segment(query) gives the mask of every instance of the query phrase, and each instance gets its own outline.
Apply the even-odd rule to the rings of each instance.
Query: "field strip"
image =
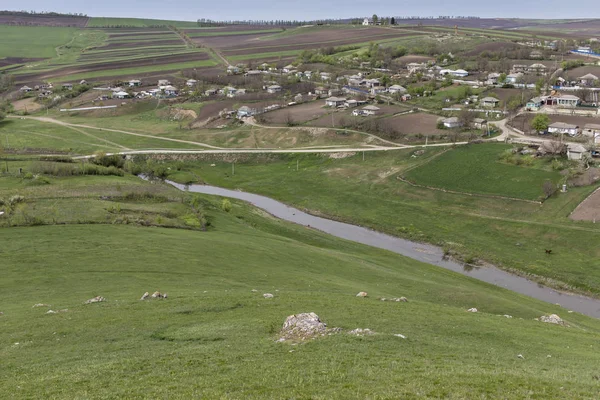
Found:
[[[82,144],[98,147],[105,147],[109,149],[112,149],[113,147],[105,145],[94,143],[90,143],[71,139],[67,139],[62,137],[46,134],[39,133],[30,131],[24,131],[18,130],[14,132],[18,132],[26,134],[30,134],[38,136],[45,137],[62,141],[67,142]]]
[[[73,127],[80,128],[93,129],[103,131],[113,132],[120,133],[128,135],[148,138],[160,140],[180,143],[191,144],[197,146],[204,147],[212,149],[217,149],[222,150],[222,148],[203,143],[162,137],[131,132],[113,129],[95,127],[86,125],[75,124],[71,124],[51,118],[41,117],[12,117],[12,116],[8,118],[21,118],[56,124],[67,127]]]
[[[599,233],[600,229],[594,229],[578,226],[559,224],[527,220],[522,220],[510,218],[502,217],[498,217],[480,214],[474,213],[464,213],[465,215],[482,218],[507,222],[529,224],[556,228],[563,229],[567,229],[579,231],[583,231],[593,233]]]
[[[95,136],[78,128],[71,126],[66,125],[66,127],[80,133],[84,135],[98,140],[120,148],[124,150],[131,150],[131,149],[114,142],[98,137]]]
[[[480,193],[476,193],[464,192],[434,187],[417,184],[399,176],[395,177],[400,181],[414,187],[431,190],[438,191],[451,194],[456,194],[474,197],[489,198],[505,200],[524,202],[541,205],[543,202],[537,201],[524,199],[495,195],[489,195]],[[426,162],[421,165],[427,164],[429,162]]]

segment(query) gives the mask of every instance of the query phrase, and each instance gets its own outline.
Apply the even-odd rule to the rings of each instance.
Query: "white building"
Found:
[[[452,129],[453,128],[457,128],[462,126],[462,124],[459,120],[458,117],[451,117],[443,120],[443,123],[444,127]]]
[[[571,124],[560,122],[556,122],[550,125],[549,124],[548,131],[549,133],[553,133],[566,134],[570,136],[576,136],[579,132],[579,126]]]

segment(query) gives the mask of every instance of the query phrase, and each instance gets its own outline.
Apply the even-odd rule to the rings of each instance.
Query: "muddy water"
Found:
[[[278,218],[291,222],[313,228],[340,238],[391,251],[416,260],[438,266],[489,283],[550,303],[559,304],[565,308],[600,319],[600,300],[577,295],[562,293],[529,280],[525,278],[514,275],[492,266],[481,268],[467,268],[462,264],[443,258],[443,252],[441,248],[434,246],[415,242],[395,237],[365,228],[345,223],[335,221],[311,215],[267,197],[254,194],[206,185],[182,185],[172,182],[167,182],[180,189],[198,193],[227,197],[246,201]]]

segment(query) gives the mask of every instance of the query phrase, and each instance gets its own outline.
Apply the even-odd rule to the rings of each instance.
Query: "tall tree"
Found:
[[[377,25],[379,19],[377,15],[375,14],[373,14],[372,19],[373,25]]]
[[[532,129],[539,133],[547,130],[550,123],[550,118],[545,114],[539,114],[535,116],[536,117],[532,120],[531,125]]]
[[[395,25],[396,23],[396,21],[394,17],[391,17],[390,21],[390,25]]]

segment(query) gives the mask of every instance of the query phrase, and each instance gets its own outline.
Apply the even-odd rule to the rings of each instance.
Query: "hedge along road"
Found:
[[[444,268],[527,296],[553,304],[558,304],[567,309],[579,312],[592,317],[600,318],[600,300],[579,295],[569,294],[560,292],[519,276],[511,274],[493,266],[480,267],[468,267],[463,264],[445,258],[442,249],[436,246],[414,242],[388,235],[362,227],[314,216],[267,197],[250,193],[232,190],[206,185],[183,185],[166,181],[180,190],[232,198],[246,201],[280,219],[313,228],[337,237],[397,253],[415,260]]]

